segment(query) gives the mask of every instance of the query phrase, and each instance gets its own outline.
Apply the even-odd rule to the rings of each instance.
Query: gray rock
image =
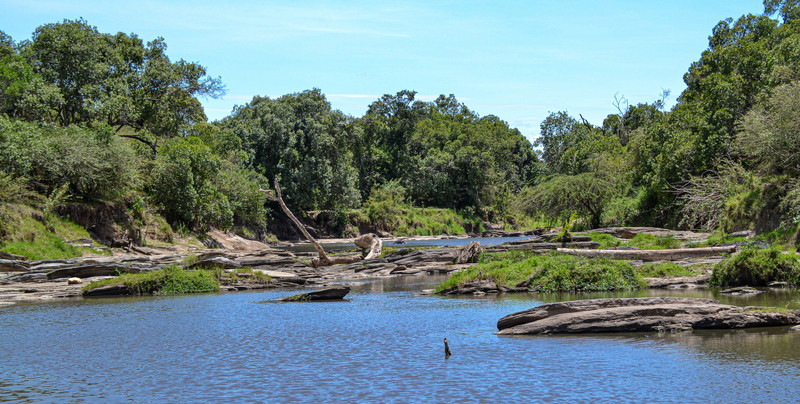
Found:
[[[472,241],[462,248],[458,253],[455,263],[457,264],[476,263],[480,255],[484,250],[480,245],[480,242]]]
[[[512,289],[499,284],[493,280],[487,279],[477,279],[460,286],[456,285],[456,286],[438,292],[439,294],[452,295],[483,295],[489,293],[502,293],[512,291]]]
[[[772,312],[764,308],[724,305],[713,299],[698,299],[688,298],[658,297],[653,298],[595,299],[547,304],[506,316],[497,322],[498,334],[510,335],[525,334],[586,333],[676,331],[695,329],[727,329],[800,324],[800,311],[790,312]]]
[[[90,264],[69,266],[53,270],[47,273],[47,279],[57,279],[74,277],[83,278],[98,276],[114,276],[123,273],[137,273],[160,269],[160,266],[112,263],[94,263]]]
[[[120,283],[121,284],[114,284],[100,287],[89,290],[83,291],[83,296],[89,297],[106,296],[116,296],[129,295],[133,294],[131,290],[124,284]]]
[[[30,266],[27,262],[23,261],[4,259],[0,259],[0,272],[26,272],[31,271]]]
[[[768,286],[772,288],[788,288],[792,285],[790,283],[781,281],[775,281],[769,283]]]
[[[31,272],[22,273],[11,275],[4,279],[9,282],[43,282],[48,280],[46,272],[42,271]]]
[[[204,268],[202,269],[216,268],[220,268],[227,269],[238,268],[242,266],[234,261],[228,258],[219,256],[204,259],[190,266],[191,269]]]
[[[763,291],[750,287],[745,286],[741,287],[736,287],[723,290],[718,293],[724,294],[737,295],[751,295],[763,293]]]
[[[0,259],[9,260],[22,261],[26,261],[27,257],[22,256],[9,253],[2,251],[0,251]]]
[[[350,287],[339,287],[329,288],[307,293],[298,294],[278,299],[281,302],[299,302],[318,301],[341,300],[350,292]]]

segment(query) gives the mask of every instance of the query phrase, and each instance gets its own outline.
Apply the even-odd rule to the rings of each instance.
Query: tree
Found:
[[[607,202],[614,196],[615,188],[613,183],[593,173],[583,173],[576,175],[555,175],[533,187],[526,188],[518,195],[516,203],[521,210],[530,215],[541,215],[557,220],[568,220],[574,213],[587,220],[590,228],[600,227],[602,214]]]
[[[771,95],[760,102],[743,117],[740,125],[741,131],[736,135],[735,148],[742,161],[768,175],[777,175],[786,174],[796,177],[800,177],[800,122],[798,118],[800,114],[800,82],[794,82],[776,88]]]
[[[444,114],[433,108],[429,118],[419,122],[409,144],[412,167],[405,179],[412,199],[419,204],[459,209],[472,208],[504,211],[507,198],[533,178],[537,159],[530,142],[515,129],[509,128],[507,124],[495,116],[479,117],[464,107],[456,114]]]
[[[565,153],[587,136],[591,129],[585,125],[580,123],[564,111],[559,111],[548,115],[540,125],[540,137],[536,140],[536,145],[542,147],[542,152],[541,157],[550,173],[566,173],[570,172],[567,162],[562,160]]]
[[[417,123],[427,117],[428,109],[426,103],[415,100],[416,91],[403,90],[393,95],[386,94],[370,105],[364,119],[363,130],[368,138],[374,140],[373,149],[377,149],[378,153],[382,158],[376,161],[382,180],[386,181],[396,179],[403,178],[409,170],[409,154],[408,145]]]
[[[250,103],[236,108],[231,116],[223,120],[219,125],[225,130],[231,131],[240,137],[244,148],[248,154],[247,166],[271,180],[280,179],[285,191],[287,205],[304,210],[323,209],[339,209],[356,206],[361,199],[356,184],[357,175],[352,164],[352,153],[348,150],[347,143],[353,127],[341,112],[332,110],[324,95],[317,89],[300,93],[287,95],[274,100],[267,97],[254,97]]]
[[[181,60],[173,64],[166,55],[166,44],[161,37],[146,44],[134,34],[103,34],[84,20],[80,19],[42,25],[36,29],[31,40],[22,42],[19,52],[37,76],[46,84],[55,88],[56,95],[39,98],[47,112],[40,115],[38,119],[57,122],[63,126],[82,123],[112,125],[119,131],[125,127],[163,137],[182,135],[194,122],[205,122],[206,118],[197,96],[217,97],[225,92],[218,78],[208,77],[203,66]],[[148,143],[155,148],[152,140],[141,134],[128,134],[127,136]]]

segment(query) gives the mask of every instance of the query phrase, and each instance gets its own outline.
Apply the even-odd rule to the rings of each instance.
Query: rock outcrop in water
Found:
[[[319,301],[342,300],[350,291],[350,287],[334,287],[306,293],[298,294],[278,299],[281,302],[300,302]]]
[[[698,329],[729,329],[800,324],[800,311],[771,311],[767,308],[724,305],[713,299],[662,297],[648,298],[595,299],[548,304],[511,314],[500,319],[497,324],[500,335],[631,332],[680,331]]]

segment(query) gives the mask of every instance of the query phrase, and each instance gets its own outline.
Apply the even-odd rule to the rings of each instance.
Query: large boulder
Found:
[[[800,311],[773,311],[769,309],[757,307],[743,307],[720,304],[717,300],[707,299],[664,297],[649,298],[595,299],[548,304],[511,314],[500,319],[497,324],[500,334],[508,335],[525,334],[594,333],[671,331],[700,329],[727,329],[800,324]]]

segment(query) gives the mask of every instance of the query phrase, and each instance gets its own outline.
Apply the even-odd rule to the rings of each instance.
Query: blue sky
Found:
[[[171,58],[198,62],[206,67],[211,75],[221,77],[229,92],[222,100],[202,100],[211,121],[228,115],[234,105],[247,103],[254,95],[277,96],[320,87],[334,108],[354,116],[362,116],[371,102],[404,89],[417,90],[419,99],[430,100],[441,94],[452,94],[481,115],[495,114],[533,140],[538,134],[540,122],[551,112],[565,110],[576,117],[580,114],[597,125],[607,114],[615,112],[614,95],[624,96],[632,104],[656,100],[664,89],[671,90],[670,106],[685,87],[681,77],[707,46],[707,39],[718,20],[763,11],[761,0],[583,1],[380,1],[190,1],[0,0],[0,29],[18,41],[29,38],[38,25],[82,17],[105,33],[135,33],[145,40],[164,36]]]

